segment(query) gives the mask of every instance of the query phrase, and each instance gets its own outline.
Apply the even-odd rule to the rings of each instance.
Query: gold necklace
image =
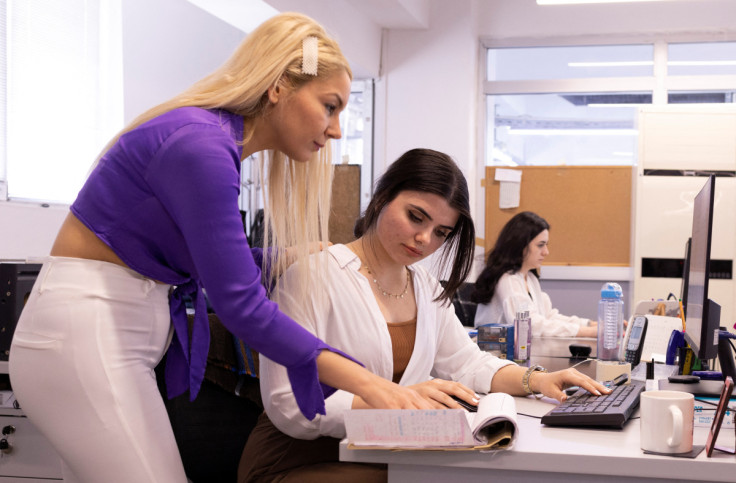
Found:
[[[371,277],[374,283],[377,287],[381,294],[390,298],[392,297],[397,299],[402,298],[408,293],[408,291],[410,280],[410,273],[408,269],[405,269],[407,277],[405,286],[403,292],[399,294],[394,294],[387,291],[383,289],[372,271],[366,263],[365,267],[368,273]]]

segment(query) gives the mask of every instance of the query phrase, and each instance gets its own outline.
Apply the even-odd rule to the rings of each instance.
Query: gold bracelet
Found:
[[[542,399],[542,393],[538,393],[533,391],[530,386],[530,379],[531,375],[535,372],[548,372],[544,367],[537,365],[531,365],[525,372],[522,378],[522,384],[524,391],[528,394],[533,395],[537,399]]]

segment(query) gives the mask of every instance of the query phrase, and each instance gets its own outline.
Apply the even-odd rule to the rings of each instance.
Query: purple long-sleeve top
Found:
[[[227,111],[185,107],[163,114],[126,133],[102,158],[91,174],[70,210],[131,268],[140,274],[176,287],[170,298],[170,311],[176,335],[167,354],[166,378],[168,397],[174,397],[190,389],[190,399],[195,399],[204,376],[210,336],[202,287],[206,288],[211,303],[223,324],[236,336],[270,359],[285,366],[301,411],[311,420],[317,413],[324,414],[324,399],[335,390],[319,383],[315,359],[324,348],[343,354],[328,346],[278,310],[277,305],[268,299],[261,281],[262,250],[248,247],[238,207],[243,129],[243,118]],[[190,296],[194,302],[195,312],[190,347],[184,296]]]

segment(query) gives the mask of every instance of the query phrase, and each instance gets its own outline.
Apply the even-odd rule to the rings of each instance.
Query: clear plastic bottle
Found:
[[[599,303],[598,316],[597,351],[597,359],[607,361],[614,361],[621,360],[620,350],[624,332],[623,325],[623,299],[622,290],[619,284],[611,282],[604,284],[601,290],[601,298]]]
[[[530,362],[532,339],[530,313],[525,303],[516,310],[514,321],[514,360],[520,365],[529,366]]]

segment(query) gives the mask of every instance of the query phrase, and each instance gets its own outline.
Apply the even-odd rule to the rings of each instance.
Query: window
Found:
[[[506,43],[486,42],[484,94],[486,102],[485,156],[483,164],[503,166],[533,165],[635,165],[638,145],[636,123],[639,106],[650,104],[685,103],[731,103],[735,101],[736,69],[736,42],[701,42],[677,43],[673,40],[641,41],[627,39],[611,45],[565,45],[546,47],[510,45]]]
[[[373,135],[373,80],[356,80],[352,82],[351,94],[347,106],[340,115],[340,122],[342,138],[335,142],[334,163],[361,164],[361,212],[366,209],[372,193],[372,157]]]
[[[0,71],[0,123],[3,148],[0,153],[0,180],[6,181],[8,198],[12,200],[39,200],[64,203],[72,202],[96,156],[109,139],[123,124],[121,11],[119,0],[69,0],[62,2],[51,0],[1,0],[0,9],[4,18],[0,49],[2,53]]]
[[[636,102],[651,103],[651,94],[529,94],[488,96],[488,118],[493,120],[491,164],[512,166],[523,165],[571,165],[594,164],[611,165],[632,164],[637,147],[637,132],[634,128],[636,111],[634,107],[605,107],[611,98]],[[605,101],[599,108],[597,101]]]
[[[700,43],[676,43],[668,45],[668,58],[667,63],[668,75],[692,75],[701,76],[724,75],[736,75],[736,42],[702,42]]]

